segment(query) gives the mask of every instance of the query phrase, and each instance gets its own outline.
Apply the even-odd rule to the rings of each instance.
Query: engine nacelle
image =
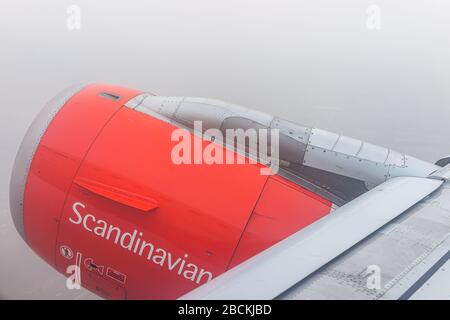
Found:
[[[195,98],[161,97],[122,87],[95,84],[67,89],[54,98],[39,114],[30,127],[18,151],[11,180],[10,199],[12,216],[17,230],[30,247],[49,264],[67,276],[74,276],[85,287],[102,297],[114,299],[172,299],[180,296],[314,222],[331,211],[392,176],[407,175],[425,176],[436,170],[436,166],[390,150],[314,128],[305,127],[265,114],[215,100]],[[226,143],[194,131],[195,120],[202,120],[204,131],[215,128],[222,133],[229,129],[279,129],[279,171],[271,175],[260,174],[270,164],[249,160],[253,157],[247,146],[232,148]],[[206,149],[213,145],[224,157],[243,160],[233,164],[205,163],[181,164],[173,161],[173,149],[181,141],[174,141],[173,132],[181,128],[188,130],[190,144]]]

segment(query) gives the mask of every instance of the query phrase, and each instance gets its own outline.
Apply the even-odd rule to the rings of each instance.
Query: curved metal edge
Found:
[[[65,89],[48,102],[37,115],[29,127],[21,143],[15,158],[10,180],[10,190],[9,198],[11,215],[16,229],[24,241],[26,241],[24,229],[23,218],[24,193],[28,176],[29,170],[37,148],[43,135],[51,122],[60,110],[74,95],[87,86],[87,84],[78,84]]]

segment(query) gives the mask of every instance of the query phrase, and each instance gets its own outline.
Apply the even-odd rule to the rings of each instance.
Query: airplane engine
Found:
[[[92,84],[72,87],[61,92],[41,110],[26,133],[15,160],[10,187],[10,207],[15,226],[22,238],[42,259],[69,278],[72,284],[80,284],[102,297],[112,299],[175,299],[201,285],[314,222],[391,177],[400,176],[426,176],[437,170],[437,166],[391,150],[323,130],[302,126],[267,114],[220,101],[202,98],[166,97],[112,85]],[[268,137],[269,161],[258,161],[260,142],[256,152],[245,141],[241,144],[227,138],[228,130],[276,130],[277,135]],[[233,159],[232,163],[219,163],[221,159]],[[204,158],[208,150],[214,161]],[[182,143],[193,148],[180,150]],[[276,144],[276,157],[271,148]],[[200,129],[195,127],[201,121]]]

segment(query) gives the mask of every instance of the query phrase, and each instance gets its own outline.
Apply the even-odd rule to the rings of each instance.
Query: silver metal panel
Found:
[[[202,121],[203,129],[215,128],[219,129],[221,127],[223,120],[229,116],[227,109],[220,105],[207,105],[203,103],[198,102],[195,100],[191,102],[192,98],[187,98],[181,102],[175,114],[175,119],[190,126],[194,126],[194,121]]]
[[[380,299],[401,299],[403,300],[412,298],[419,288],[423,286],[443,264],[441,265],[440,261],[444,258],[444,261],[448,260],[450,251],[450,241],[449,234],[445,235],[438,233],[436,240],[435,240],[429,244],[424,245],[423,240],[419,240],[422,247],[426,248],[420,256],[417,256],[413,263],[408,266],[401,275],[394,278],[395,280],[389,282],[389,290],[384,290],[383,294],[376,297]],[[441,243],[441,239],[445,239]]]
[[[342,175],[374,184],[378,184],[386,180],[386,176],[388,172],[388,166],[370,161],[361,159],[321,148],[308,145],[304,158],[303,165],[330,172]]]
[[[147,96],[139,105],[135,107],[135,110],[140,111],[150,110],[165,116],[171,119],[173,119],[176,111],[184,98],[182,97],[177,97],[155,96]]]
[[[341,135],[333,149],[333,151],[353,156],[356,156],[357,154],[360,150],[363,142],[360,140],[355,139]]]
[[[296,285],[279,298],[286,299],[398,299],[403,297],[412,289],[410,295],[414,296],[415,291],[414,287],[421,278],[445,255],[450,251],[450,184],[447,182],[440,188],[380,230],[308,278]],[[380,273],[381,279],[379,288],[368,287],[367,271],[374,266],[378,266]]]
[[[234,104],[229,104],[227,107],[227,108],[230,113],[230,114],[237,115],[242,115],[247,113],[249,109],[249,108],[242,106]]]
[[[143,93],[145,94],[141,94],[131,99],[123,105],[131,109],[135,109],[148,97],[152,95],[148,93]]]
[[[446,260],[448,261],[434,273],[429,280],[422,285],[419,290],[414,293],[410,300],[450,300],[450,260]]]
[[[389,165],[401,167],[405,167],[405,155],[398,152],[394,150],[390,149],[389,152],[388,156],[385,162],[386,165]]]
[[[389,172],[388,177],[409,176],[418,176],[425,177],[429,175],[440,168],[439,166],[410,156],[405,156],[405,167],[392,166],[389,168]]]
[[[290,166],[290,164],[296,164],[300,165],[302,164],[306,148],[305,144],[283,133],[279,135],[279,158],[284,161],[288,161]]]
[[[330,132],[316,128],[312,128],[311,131],[310,137],[308,143],[309,145],[322,148],[328,150],[332,150],[335,145],[336,144],[339,137],[339,135],[335,133]]]
[[[255,122],[249,119],[238,116],[232,116],[226,118],[222,123],[220,129],[227,145],[232,147],[232,149],[239,149],[246,152],[248,156],[252,156],[253,159],[258,159],[258,144],[253,144],[249,141],[253,139],[245,139],[245,135],[250,137],[254,134],[256,138],[260,135],[259,129],[266,129],[263,125]],[[244,132],[244,137],[237,138],[237,135],[230,134],[226,131],[231,129],[232,130],[238,129],[242,129]],[[218,142],[221,137],[216,137],[216,142]],[[256,131],[246,131],[249,129],[253,129]]]
[[[218,108],[218,109],[227,110],[227,108],[230,104],[231,103],[220,100],[208,98],[200,97],[186,97],[184,100],[185,102],[190,103],[198,104],[202,104],[206,106],[210,106]]]
[[[175,120],[192,128],[194,121],[202,121],[203,129],[214,128],[219,129],[223,121],[229,117],[240,117],[248,119],[265,127],[269,127],[273,119],[272,115],[231,104],[227,102],[213,99],[194,97],[181,97],[159,96],[154,96],[146,94],[134,98],[125,104],[128,107],[141,111],[150,110],[166,117],[170,119]]]
[[[253,129],[257,130],[261,129],[265,129],[266,127],[259,123],[257,123],[250,119],[242,117],[243,116],[231,116],[224,119],[221,126],[219,129],[224,131],[227,129],[243,129],[244,131],[248,129]]]
[[[273,299],[359,242],[399,215],[438,188],[443,182],[435,179],[408,177],[402,177],[389,180],[338,209],[332,214],[325,217],[221,275],[204,285],[199,287],[182,297],[182,299]]]
[[[18,232],[25,241],[25,237],[23,223],[23,200],[26,182],[30,166],[39,143],[48,126],[59,111],[67,102],[70,98],[87,85],[81,84],[70,87],[64,90],[47,103],[45,107],[37,115],[28,129],[23,139],[16,156],[12,172],[10,183],[10,208],[13,221]]]
[[[387,159],[388,155],[388,149],[375,145],[365,142],[364,142],[361,148],[361,149],[357,155],[358,158],[367,160],[379,163],[384,164]]]
[[[279,129],[280,133],[285,135],[306,145],[308,141],[311,132],[311,128],[302,126],[286,120],[275,117],[271,123],[270,126],[271,129]]]
[[[265,113],[255,110],[251,109],[247,109],[247,111],[244,115],[243,113],[242,116],[246,117],[256,122],[261,124],[266,127],[269,128],[272,121],[273,121],[274,117],[273,115]]]
[[[445,180],[449,180],[450,178],[450,164],[448,164],[429,175],[431,176],[429,177],[436,178]]]
[[[309,181],[322,190],[332,194],[334,197],[325,196],[325,198],[340,206],[356,198],[369,190],[376,185],[371,184],[368,188],[367,182],[349,177],[318,169],[307,166],[303,166],[298,170],[292,170],[295,174],[304,179]],[[309,189],[312,191],[317,193],[317,190]]]

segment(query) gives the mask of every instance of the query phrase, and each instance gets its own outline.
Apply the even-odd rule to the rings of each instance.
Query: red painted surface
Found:
[[[58,223],[66,196],[76,172],[93,141],[107,121],[119,110],[124,102],[140,93],[136,90],[128,89],[114,86],[96,85],[90,85],[71,98],[58,113],[45,132],[37,149],[31,165],[26,185],[24,197],[24,224],[25,236],[28,243],[42,258],[54,266],[55,245],[58,229]],[[101,97],[97,94],[103,91],[111,91],[123,97],[118,101],[114,101]]]
[[[78,201],[86,205],[84,212],[90,213],[97,219],[105,220],[109,225],[119,226],[123,232],[143,232],[142,239],[151,242],[155,248],[161,248],[174,259],[188,255],[186,262],[217,275],[225,271],[240,237],[268,177],[259,175],[260,165],[175,165],[171,159],[171,150],[176,143],[170,140],[175,126],[136,111],[123,107],[102,131],[91,148],[77,175],[147,198],[154,199],[158,204],[157,208],[143,214],[141,210],[74,185],[67,200],[60,228],[59,245],[67,245],[77,238],[75,250],[82,252],[87,257],[95,257],[99,263],[109,266],[127,275],[126,288],[128,298],[175,298],[197,286],[196,281],[192,281],[167,267],[168,259],[167,255],[162,266],[149,261],[146,256],[131,252],[114,243],[111,238],[106,240],[70,222],[69,218],[74,217],[72,205]],[[63,270],[67,267],[67,259],[59,258],[57,267]],[[205,147],[210,142],[201,141]],[[202,138],[191,136],[193,140]]]
[[[269,179],[253,212],[231,263],[230,268],[234,266],[277,243],[292,234],[302,229],[330,212],[331,208],[331,202],[279,176],[272,176]]]
[[[328,201],[280,177],[260,175],[261,164],[177,165],[171,161],[171,152],[176,142],[170,141],[174,126],[145,114],[121,106],[139,92],[122,88],[103,86],[90,86],[73,97],[56,116],[44,135],[32,164],[25,193],[25,229],[27,242],[43,258],[67,276],[67,268],[79,262],[82,285],[103,297],[114,299],[167,299],[176,298],[208,280],[210,275],[216,276],[240,262],[270,246],[328,213],[331,205]],[[123,97],[118,102],[98,95],[103,90]],[[203,148],[211,143],[191,134],[192,144],[200,143]]]

